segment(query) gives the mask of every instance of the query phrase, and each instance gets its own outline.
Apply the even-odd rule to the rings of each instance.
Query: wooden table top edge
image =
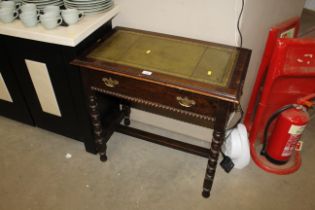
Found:
[[[106,34],[102,40],[100,40],[89,48],[78,57],[71,62],[71,64],[77,66],[105,72],[121,76],[135,79],[158,84],[206,96],[211,97],[215,99],[222,100],[236,104],[240,104],[240,98],[242,94],[242,90],[251,54],[251,50],[217,43],[210,42],[172,35],[136,29],[118,26],[116,26],[113,30]],[[168,75],[162,73],[154,72],[155,75],[158,75],[158,79],[149,77],[140,73],[144,70],[139,68],[115,64],[86,57],[97,45],[118,31],[119,30],[123,30],[154,35],[187,41],[197,43],[221,47],[225,47],[238,50],[240,55],[232,73],[228,86],[229,87],[225,87],[218,85],[200,82]],[[180,83],[165,81],[165,77],[175,78],[182,82]],[[185,83],[192,83],[192,86],[182,85]],[[193,88],[194,85],[202,88],[199,89]],[[131,68],[133,72],[126,70]],[[124,68],[124,71],[120,70]]]

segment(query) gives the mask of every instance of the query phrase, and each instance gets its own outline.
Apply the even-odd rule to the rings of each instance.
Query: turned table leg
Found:
[[[203,185],[203,189],[202,196],[206,198],[210,197],[210,193],[215,175],[217,164],[221,148],[221,146],[224,140],[225,136],[225,132],[226,126],[230,112],[229,107],[226,105],[222,104],[222,106],[218,107],[217,111],[216,112],[216,117],[214,127],[213,136],[207,165],[206,172]]]
[[[99,110],[96,96],[92,95],[90,96],[89,97],[89,108],[90,116],[93,128],[94,136],[96,147],[97,152],[100,154],[100,160],[104,162],[105,161],[107,160],[106,152],[107,148],[106,141],[104,137],[104,133],[101,122],[101,118]]]

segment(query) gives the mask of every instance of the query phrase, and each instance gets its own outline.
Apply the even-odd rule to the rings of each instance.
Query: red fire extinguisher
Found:
[[[276,111],[269,119],[266,125],[264,132],[264,138],[263,147],[261,153],[263,155],[271,162],[275,164],[284,164],[288,162],[300,139],[304,130],[308,123],[310,119],[307,109],[315,105],[314,103],[309,101],[315,97],[315,93],[306,97],[299,99],[297,104],[293,104],[287,105]],[[272,122],[277,119],[272,133],[268,139],[268,131],[272,123]]]

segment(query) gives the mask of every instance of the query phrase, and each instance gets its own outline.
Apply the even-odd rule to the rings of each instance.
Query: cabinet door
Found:
[[[15,38],[7,37],[7,41],[11,62],[13,66],[26,101],[28,105],[36,126],[73,138],[78,139],[76,128],[77,118],[75,113],[74,106],[68,82],[69,80],[66,69],[66,64],[64,63],[61,51],[60,46],[50,44]]]
[[[1,49],[0,54],[0,115],[32,125],[34,124],[32,119],[30,115],[26,104],[22,95],[17,81],[13,70],[8,61],[8,57],[4,53],[4,46],[0,44]]]

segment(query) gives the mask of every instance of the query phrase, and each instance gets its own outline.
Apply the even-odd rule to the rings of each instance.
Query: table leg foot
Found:
[[[102,162],[106,162],[107,160],[107,155],[105,154],[101,155],[100,154],[100,159]]]
[[[205,198],[209,198],[210,196],[210,192],[208,191],[203,190],[202,192],[202,196]]]
[[[131,122],[129,118],[125,118],[123,123],[124,123],[125,126],[129,126]]]

